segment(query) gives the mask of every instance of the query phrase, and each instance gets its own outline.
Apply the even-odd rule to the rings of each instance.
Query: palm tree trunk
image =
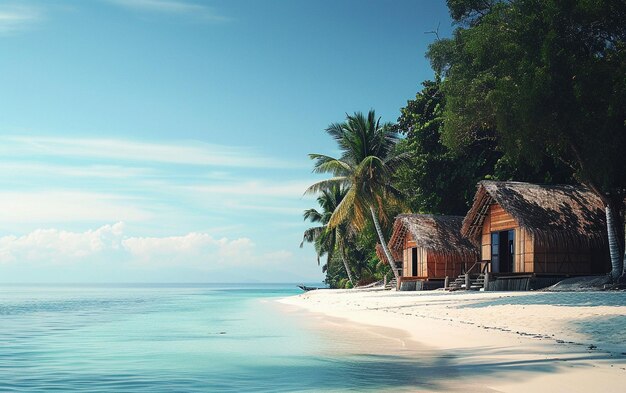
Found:
[[[609,248],[612,268],[611,273],[613,280],[617,280],[621,275],[623,271],[623,262],[622,257],[619,252],[619,246],[616,234],[617,232],[615,226],[613,214],[613,210],[610,205],[607,205],[605,209]]]
[[[382,247],[386,257],[392,269],[392,271],[398,283],[400,283],[400,277],[395,262],[391,253],[384,238],[376,213],[373,206],[369,206],[370,210],[375,227]]]
[[[345,269],[350,282],[351,283],[353,288],[355,286],[352,274],[348,264],[347,261],[345,254],[345,251],[343,247],[341,247],[341,256],[344,266]]]

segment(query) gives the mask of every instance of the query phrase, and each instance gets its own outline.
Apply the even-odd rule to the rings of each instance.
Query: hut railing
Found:
[[[474,272],[478,274],[483,274],[490,271],[491,269],[490,270],[491,261],[489,260],[484,260],[480,261],[477,261],[469,267],[469,270],[467,267],[467,263],[464,264],[462,270],[462,274],[473,274]]]

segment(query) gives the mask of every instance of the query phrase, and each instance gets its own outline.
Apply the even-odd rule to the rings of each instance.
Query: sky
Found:
[[[384,121],[396,121],[399,111],[433,73],[424,54],[436,28],[442,37],[449,35],[453,27],[444,1],[288,0],[65,0],[23,1],[2,0],[0,8],[0,283],[31,282],[319,282],[324,279],[311,244],[299,249],[303,231],[311,225],[302,220],[302,210],[317,206],[314,197],[302,195],[308,185],[322,178],[312,173],[308,153],[337,154],[336,148],[323,131],[331,123],[344,120],[346,113],[374,109]]]

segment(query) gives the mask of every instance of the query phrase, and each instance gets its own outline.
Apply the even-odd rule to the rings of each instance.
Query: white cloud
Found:
[[[192,265],[198,267],[204,267],[227,264],[232,265],[239,265],[249,263],[254,256],[254,244],[249,238],[240,238],[232,240],[225,238],[217,239],[206,233],[190,233],[184,236],[162,237],[131,237],[123,240],[122,245],[134,257],[134,261],[143,264],[152,266],[159,265]]]
[[[55,137],[35,137],[5,136],[1,137],[0,152],[3,156],[31,157],[35,156],[52,157],[95,159],[120,160],[131,162],[141,162],[226,167],[247,167],[251,168],[290,167],[290,164],[270,157],[260,155],[252,149],[243,147],[209,144],[198,142],[188,142],[154,143],[117,139],[77,138]]]
[[[140,221],[149,219],[154,215],[143,207],[140,199],[126,198],[111,194],[75,191],[55,191],[33,192],[22,191],[24,192],[0,192],[0,222],[4,224],[9,223],[24,223],[83,222],[102,221],[106,222],[117,221]]]
[[[170,14],[186,15],[202,19],[207,21],[220,22],[227,21],[230,19],[220,15],[212,8],[202,5],[186,1],[174,0],[106,0],[110,3],[124,7],[140,11],[154,12]]]
[[[206,233],[194,232],[179,236],[159,237],[143,237],[129,236],[125,234],[125,225],[121,222],[111,225],[105,225],[96,229],[82,232],[73,232],[56,229],[38,229],[22,236],[11,235],[0,237],[0,264],[62,264],[91,263],[99,261],[107,261],[113,263],[122,263],[142,268],[182,267],[203,270],[217,270],[237,266],[267,266],[291,261],[292,255],[289,251],[281,250],[265,253],[258,252],[256,245],[248,238],[244,237],[233,239],[214,237]]]
[[[7,34],[22,30],[29,27],[38,22],[41,18],[41,14],[39,10],[33,7],[29,7],[21,5],[0,5],[0,34]]]
[[[0,263],[32,261],[40,261],[48,263],[63,263],[78,259],[91,257],[96,254],[108,251],[119,250],[121,237],[123,232],[124,224],[120,222],[113,225],[106,225],[94,230],[90,230],[83,232],[71,232],[55,229],[38,229],[28,234],[21,236],[8,235],[0,238]]]

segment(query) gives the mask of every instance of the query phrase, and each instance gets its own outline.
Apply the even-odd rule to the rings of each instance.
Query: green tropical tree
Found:
[[[399,143],[399,150],[406,152],[408,165],[404,165],[394,175],[394,185],[407,196],[407,203],[411,211],[423,213],[465,215],[473,200],[477,182],[484,179],[511,180],[545,183],[573,183],[572,172],[566,165],[548,156],[532,165],[503,153],[498,147],[498,137],[493,129],[485,129],[470,142],[453,149],[442,143],[442,132],[444,128],[444,111],[446,107],[446,98],[442,88],[442,80],[437,76],[434,81],[424,81],[422,89],[416,94],[415,99],[408,100],[406,106],[400,109],[401,114],[397,121],[396,129],[406,137]]]
[[[614,280],[622,274],[625,247],[624,225],[626,214],[626,173],[623,162],[626,140],[626,2],[609,0],[447,0],[451,15],[458,26],[452,38],[439,40],[431,45],[428,55],[435,69],[444,76],[442,88],[446,98],[446,105],[442,115],[444,124],[441,138],[448,146],[453,147],[473,142],[487,129],[495,129],[499,148],[511,157],[535,164],[548,156],[567,165],[578,181],[591,189],[605,203],[607,227]]]
[[[304,233],[302,242],[299,247],[303,247],[304,242],[313,243],[317,254],[318,264],[322,256],[327,255],[326,269],[328,269],[337,251],[342,261],[348,278],[353,287],[355,284],[349,264],[346,249],[346,242],[349,234],[347,224],[343,224],[333,227],[328,225],[333,213],[337,208],[346,195],[347,191],[344,187],[338,186],[331,186],[330,188],[321,190],[317,199],[321,212],[314,208],[308,209],[303,213],[304,219],[321,225],[307,229]]]
[[[400,137],[394,130],[391,123],[382,124],[371,109],[366,116],[359,112],[346,116],[346,122],[332,124],[325,130],[336,142],[341,152],[341,156],[337,158],[321,154],[309,154],[310,158],[315,161],[314,172],[332,174],[332,178],[315,183],[308,188],[307,193],[317,193],[333,186],[346,187],[347,193],[332,214],[328,222],[328,227],[333,228],[347,222],[356,229],[363,229],[370,216],[386,255],[392,266],[394,276],[399,279],[397,268],[386,243],[380,223],[388,223],[387,207],[402,204],[402,195],[391,183],[392,175],[400,166],[405,156],[398,153],[396,147]]]

